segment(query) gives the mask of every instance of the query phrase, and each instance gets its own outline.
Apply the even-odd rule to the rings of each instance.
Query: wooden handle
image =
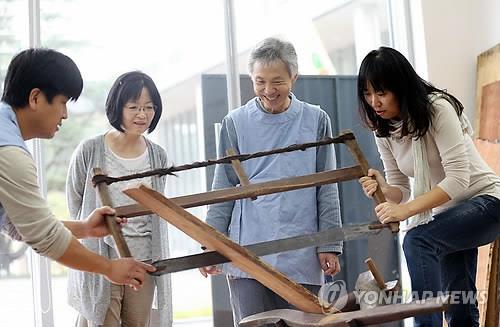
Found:
[[[239,160],[231,160],[232,166],[235,172],[236,173],[241,185],[244,186],[250,185],[250,183],[248,177],[245,172]],[[228,148],[230,149],[227,149],[226,154],[229,156],[237,155],[236,151],[232,148]],[[255,200],[258,198],[256,197],[252,197],[251,200]]]
[[[121,232],[119,224],[116,221],[116,215],[106,215],[105,218],[106,223],[115,242],[117,250],[121,258],[128,257],[132,257],[131,253]],[[109,194],[108,189],[108,185],[104,183],[100,183],[96,185],[97,193],[101,200],[102,205],[112,207],[112,203]],[[103,175],[102,168],[93,168],[93,175]]]
[[[378,286],[381,290],[385,289],[386,285],[382,275],[381,274],[372,258],[368,257],[365,261],[366,265],[367,263],[368,268],[374,277],[376,282]]]
[[[368,176],[369,165],[356,140],[354,139],[344,141],[346,145],[361,168],[362,171],[365,176]],[[376,203],[379,204],[387,201],[386,200],[385,197],[379,186],[374,194],[373,197]],[[392,222],[389,223],[391,231],[394,233],[399,231],[399,222]]]

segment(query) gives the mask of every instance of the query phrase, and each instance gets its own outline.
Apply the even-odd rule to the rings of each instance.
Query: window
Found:
[[[31,252],[26,245],[12,240],[4,234],[0,233],[0,295],[0,305],[2,312],[7,313],[17,312],[22,308],[22,314],[14,315],[3,315],[2,322],[8,325],[21,325],[29,326],[33,325],[34,313],[31,272]],[[28,17],[25,12],[27,11],[26,2],[17,0],[11,1],[1,0],[0,6],[0,94],[3,90],[3,83],[9,62],[15,54],[28,45]]]
[[[224,39],[224,11],[222,0],[144,1],[120,0],[101,1],[95,0],[40,0],[41,46],[54,48],[70,56],[80,68],[84,79],[84,91],[77,103],[69,103],[69,116],[54,139],[43,143],[43,166],[49,204],[58,218],[67,219],[69,215],[66,208],[65,183],[67,169],[72,152],[80,141],[109,129],[104,112],[105,99],[113,81],[122,73],[133,70],[140,70],[151,76],[159,88],[163,101],[164,112],[156,131],[149,137],[167,150],[170,164],[178,165],[204,159],[203,138],[203,119],[201,104],[201,74],[225,74],[226,54]],[[329,0],[301,1],[239,0],[234,2],[239,72],[247,75],[246,61],[249,52],[258,41],[270,36],[283,37],[293,42],[299,54],[299,74],[355,74],[360,61],[369,49],[390,44],[388,0]],[[32,285],[46,287],[47,301],[38,305],[36,310],[53,311],[54,317],[36,325],[46,327],[71,325],[76,317],[76,312],[67,305],[66,283],[68,269],[56,263],[51,263],[50,277],[44,271],[30,278],[30,252],[21,244],[11,241],[0,234],[0,307],[13,314],[2,317],[2,322],[8,325],[33,326],[35,314]],[[212,326],[212,313],[210,280],[202,278],[197,270],[172,274],[174,319],[176,324],[195,321],[197,326]],[[14,54],[28,45],[28,6],[24,0],[0,0],[0,80],[3,81],[7,65]],[[206,191],[205,171],[199,169],[180,173],[178,177],[168,177],[166,195],[171,197]],[[170,228],[171,257],[191,254],[199,251],[199,245],[175,228]],[[193,214],[204,219],[205,207],[189,209]]]
[[[247,68],[246,63],[249,52],[257,42],[267,37],[282,37],[293,43],[298,55],[299,74],[314,75],[355,75],[361,61],[369,50],[375,49],[382,45],[390,45],[387,0],[341,0],[299,1],[284,0],[280,1],[252,0],[235,1],[236,17],[237,39],[240,54],[240,73],[247,74]]]
[[[47,196],[58,218],[68,217],[65,201],[65,182],[67,169],[72,152],[80,141],[97,134],[106,132],[109,128],[104,112],[104,105],[107,93],[116,78],[127,71],[140,70],[151,76],[161,93],[164,108],[161,121],[154,133],[149,137],[166,149],[170,162],[178,164],[199,160],[196,108],[199,76],[216,63],[224,61],[223,14],[221,2],[217,0],[203,1],[147,1],[139,3],[135,1],[46,0],[41,2],[41,44],[45,47],[54,48],[70,56],[80,68],[84,79],[84,90],[79,100],[69,105],[70,119],[66,120],[55,139],[45,142],[45,168],[47,180]],[[210,281],[202,277],[197,270],[172,274],[174,319],[178,321],[201,318],[211,321],[211,306]],[[57,264],[52,264],[52,277],[55,326],[66,326],[76,318],[76,311],[66,305],[66,291],[67,269]],[[174,177],[168,177],[166,195],[173,196],[199,192],[205,189],[202,170],[193,170]],[[170,231],[171,256],[179,256],[199,251],[199,245],[174,227]],[[194,208],[191,212],[203,219],[203,208]]]

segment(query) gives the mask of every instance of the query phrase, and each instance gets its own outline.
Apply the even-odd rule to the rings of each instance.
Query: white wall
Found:
[[[476,59],[480,53],[500,43],[500,22],[498,18],[500,11],[500,0],[410,0],[412,11],[412,25],[419,30],[423,27],[423,31],[414,34],[415,68],[419,74],[440,88],[444,88],[459,98],[466,108],[466,112],[473,122],[475,109],[476,71]]]
[[[500,13],[500,0],[484,0],[479,2],[481,7],[481,12],[483,16],[485,29],[485,36],[484,34],[485,45],[483,51],[487,50],[500,42],[500,21],[499,17]]]

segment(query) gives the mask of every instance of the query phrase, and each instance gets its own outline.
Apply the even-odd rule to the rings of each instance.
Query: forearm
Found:
[[[107,276],[111,268],[111,261],[108,259],[91,251],[86,248],[79,242],[73,237],[67,249],[62,256],[55,260],[63,265],[73,269],[95,273],[101,274]]]
[[[228,229],[230,222],[235,201],[228,201],[226,202],[209,205],[206,218],[206,223],[210,225],[222,233],[227,235]],[[224,167],[228,165],[218,165],[215,170],[214,181],[212,185],[212,190],[222,189],[227,188],[234,187],[236,182],[230,176],[229,167]]]
[[[318,225],[319,231],[322,231],[342,226],[340,210],[340,205],[337,184],[328,184],[317,188],[317,199],[318,221]],[[334,243],[318,247],[317,248],[317,253],[342,253],[343,249],[343,242],[339,241]]]
[[[438,186],[435,186],[432,190],[421,195],[406,204],[408,210],[411,216],[425,211],[430,210],[443,204],[447,202],[451,199],[448,194],[444,191]]]
[[[213,227],[220,232],[227,235],[230,222],[235,201],[229,201],[221,203],[209,205],[206,219],[206,223]],[[238,141],[234,124],[232,120],[226,117],[223,120],[220,136],[218,151],[222,156],[226,155],[227,149],[233,149],[239,154]],[[222,189],[235,187],[240,182],[234,170],[230,165],[219,164],[215,166],[214,179],[212,185],[212,190]]]
[[[87,226],[81,221],[62,221],[66,228],[68,228],[74,236],[78,239],[80,239],[88,237],[88,231],[89,233]]]
[[[401,190],[397,187],[387,184],[385,185],[380,187],[381,190],[385,197],[388,202],[399,204],[403,198],[403,194]]]
[[[210,205],[207,214],[206,219],[206,223],[208,224],[223,234],[228,235],[228,229],[230,222],[234,205],[234,201],[229,201],[227,202]]]
[[[137,291],[142,286],[146,272],[152,272],[156,270],[153,266],[137,261],[132,258],[123,258],[112,260],[97,254],[89,250],[77,241],[76,238],[72,237],[69,245],[66,249],[62,256],[55,260],[59,263],[73,269],[93,273],[100,274],[106,277],[112,283],[120,285],[128,285]]]
[[[340,205],[338,189],[338,185],[336,184],[329,184],[317,187],[317,199],[318,223],[319,231],[323,231],[329,229],[342,226],[340,211]],[[333,145],[328,145],[317,148],[316,165],[316,172],[319,172],[336,169],[336,153]],[[331,125],[330,121],[327,115],[325,113],[324,118],[319,125],[317,140],[320,140],[332,136]],[[325,246],[317,247],[317,253],[342,253],[343,242],[337,242]]]

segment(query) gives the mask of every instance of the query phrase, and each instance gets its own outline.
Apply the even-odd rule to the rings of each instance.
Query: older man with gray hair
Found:
[[[287,146],[291,144],[316,141],[332,135],[330,119],[320,107],[298,100],[291,91],[298,76],[297,54],[291,43],[275,38],[267,38],[257,45],[250,54],[248,67],[256,97],[241,107],[232,111],[223,119],[218,153],[225,153],[231,147],[239,153],[249,153]],[[206,218],[207,223],[242,245],[312,233],[341,226],[338,191],[335,183],[318,187],[262,196],[255,200],[246,199],[211,205]],[[304,151],[280,154],[242,162],[251,183],[255,183],[315,173],[336,168],[333,144]],[[342,252],[342,242],[328,246],[290,251],[263,257],[265,261],[316,294],[323,282],[323,274],[333,275],[341,270],[337,255]],[[227,275],[235,326],[244,317],[264,311],[292,307],[286,301],[247,274],[227,263],[222,270]],[[239,184],[238,177],[229,165],[217,165],[212,190],[233,187]],[[199,269],[204,276],[222,272],[214,266]]]

